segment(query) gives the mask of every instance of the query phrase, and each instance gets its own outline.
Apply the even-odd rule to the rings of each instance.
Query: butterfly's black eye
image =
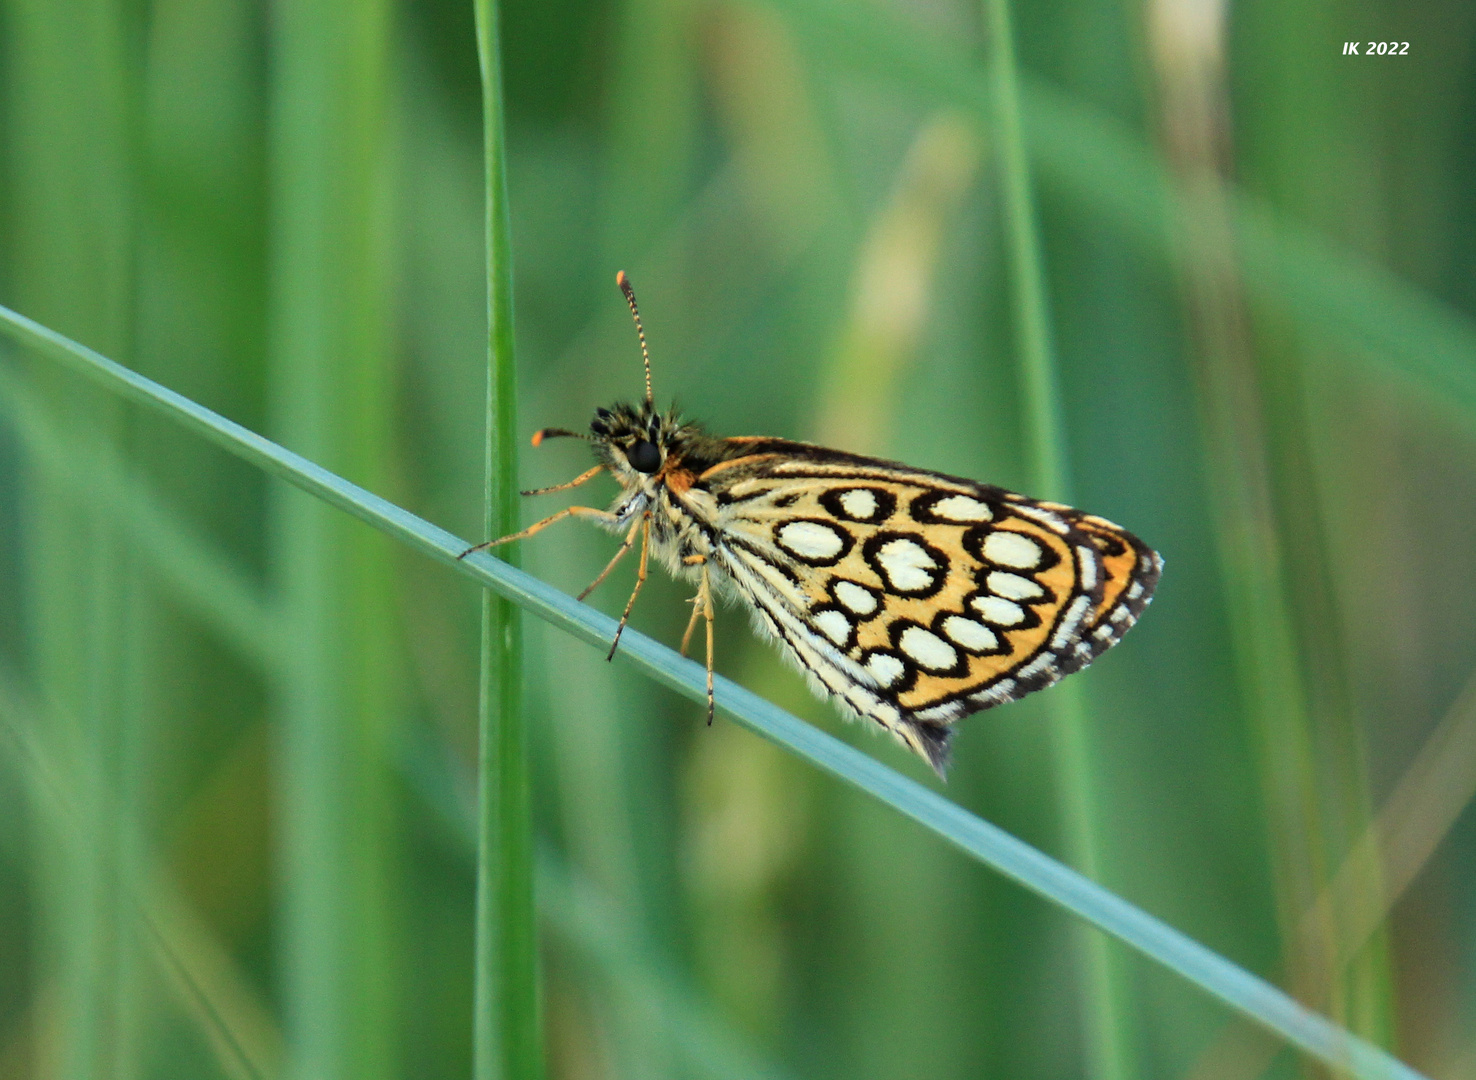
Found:
[[[630,466],[640,472],[650,474],[656,472],[660,465],[660,453],[655,443],[643,439],[635,442],[625,451]]]

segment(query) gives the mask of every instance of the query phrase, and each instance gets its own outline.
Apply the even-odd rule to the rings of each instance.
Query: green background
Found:
[[[1080,863],[1082,805],[1095,878],[1440,1080],[1476,1076],[1476,832],[1464,807],[1476,790],[1476,228],[1476,10],[1464,3],[1114,3],[1083,0],[1013,10],[1072,500],[1139,533],[1167,559],[1158,598],[1125,642],[1071,684],[961,723],[947,795],[1045,850]],[[0,1078],[249,1076],[461,1077],[470,1071],[479,597],[469,584],[177,430],[10,349],[0,380]],[[613,273],[632,275],[651,342],[656,392],[717,432],[811,439],[1032,492],[1034,428],[1019,362],[982,9],[965,3],[510,3],[502,14],[521,425],[582,427],[596,406],[641,395],[639,352]],[[470,3],[4,0],[0,24],[0,300],[470,539],[481,539],[485,347],[480,98]],[[832,780],[537,622],[524,620],[549,1074],[555,1077],[1285,1077],[1317,1073],[1180,981],[1115,948],[1094,981],[1069,918]],[[921,780],[931,774],[891,741],[840,720],[729,606],[717,624],[718,670]],[[525,568],[576,593],[613,552],[613,539],[571,522],[522,545]],[[688,592],[655,573],[632,624],[675,644]],[[527,486],[559,483],[589,464],[581,445],[555,442],[522,457]],[[1074,692],[1084,716],[1085,762],[1062,764],[1057,715]],[[591,601],[618,614],[635,572],[624,565]],[[1406,56],[1342,56],[1353,39],[1411,42]]]

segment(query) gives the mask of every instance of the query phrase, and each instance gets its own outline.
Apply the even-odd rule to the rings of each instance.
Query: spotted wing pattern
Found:
[[[1059,504],[1033,501],[1000,488],[799,444],[738,457],[714,466],[696,479],[709,495],[717,566],[753,605],[761,625],[779,638],[802,667],[851,711],[880,724],[944,772],[953,721],[970,713],[1019,698],[1083,667],[1121,638],[1149,602],[1162,565],[1158,555],[1118,525]]]

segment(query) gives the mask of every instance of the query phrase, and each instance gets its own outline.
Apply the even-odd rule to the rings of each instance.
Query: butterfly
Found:
[[[1122,638],[1150,601],[1162,570],[1162,558],[1139,539],[1110,521],[1061,504],[1030,499],[1004,489],[893,462],[778,438],[712,436],[653,403],[649,352],[633,289],[623,271],[616,277],[635,321],[645,368],[644,402],[597,409],[587,434],[550,427],[533,434],[533,446],[558,436],[591,441],[598,463],[570,482],[523,493],[534,496],[573,489],[608,471],[622,490],[609,509],[572,505],[518,532],[468,549],[466,554],[529,537],[567,517],[585,518],[624,537],[614,556],[579,598],[589,595],[640,539],[639,569],[608,654],[612,657],[646,577],[652,550],[674,575],[696,583],[693,610],[680,646],[684,656],[700,618],[706,625],[708,723],[713,722],[713,596],[724,592],[746,603],[759,630],[777,639],[820,694],[889,731],[945,776],[954,723],[965,715],[1020,698],[1082,668]]]

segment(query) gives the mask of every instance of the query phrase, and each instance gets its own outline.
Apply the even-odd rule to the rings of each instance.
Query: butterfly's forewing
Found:
[[[877,460],[779,440],[729,440],[734,450],[748,449],[696,478],[708,495],[719,564],[802,666],[854,711],[886,727],[942,771],[954,719],[1020,697],[1084,666],[1120,638],[1148,602],[1161,565],[1156,553],[1113,524],[1060,505],[1035,502],[994,487]]]

